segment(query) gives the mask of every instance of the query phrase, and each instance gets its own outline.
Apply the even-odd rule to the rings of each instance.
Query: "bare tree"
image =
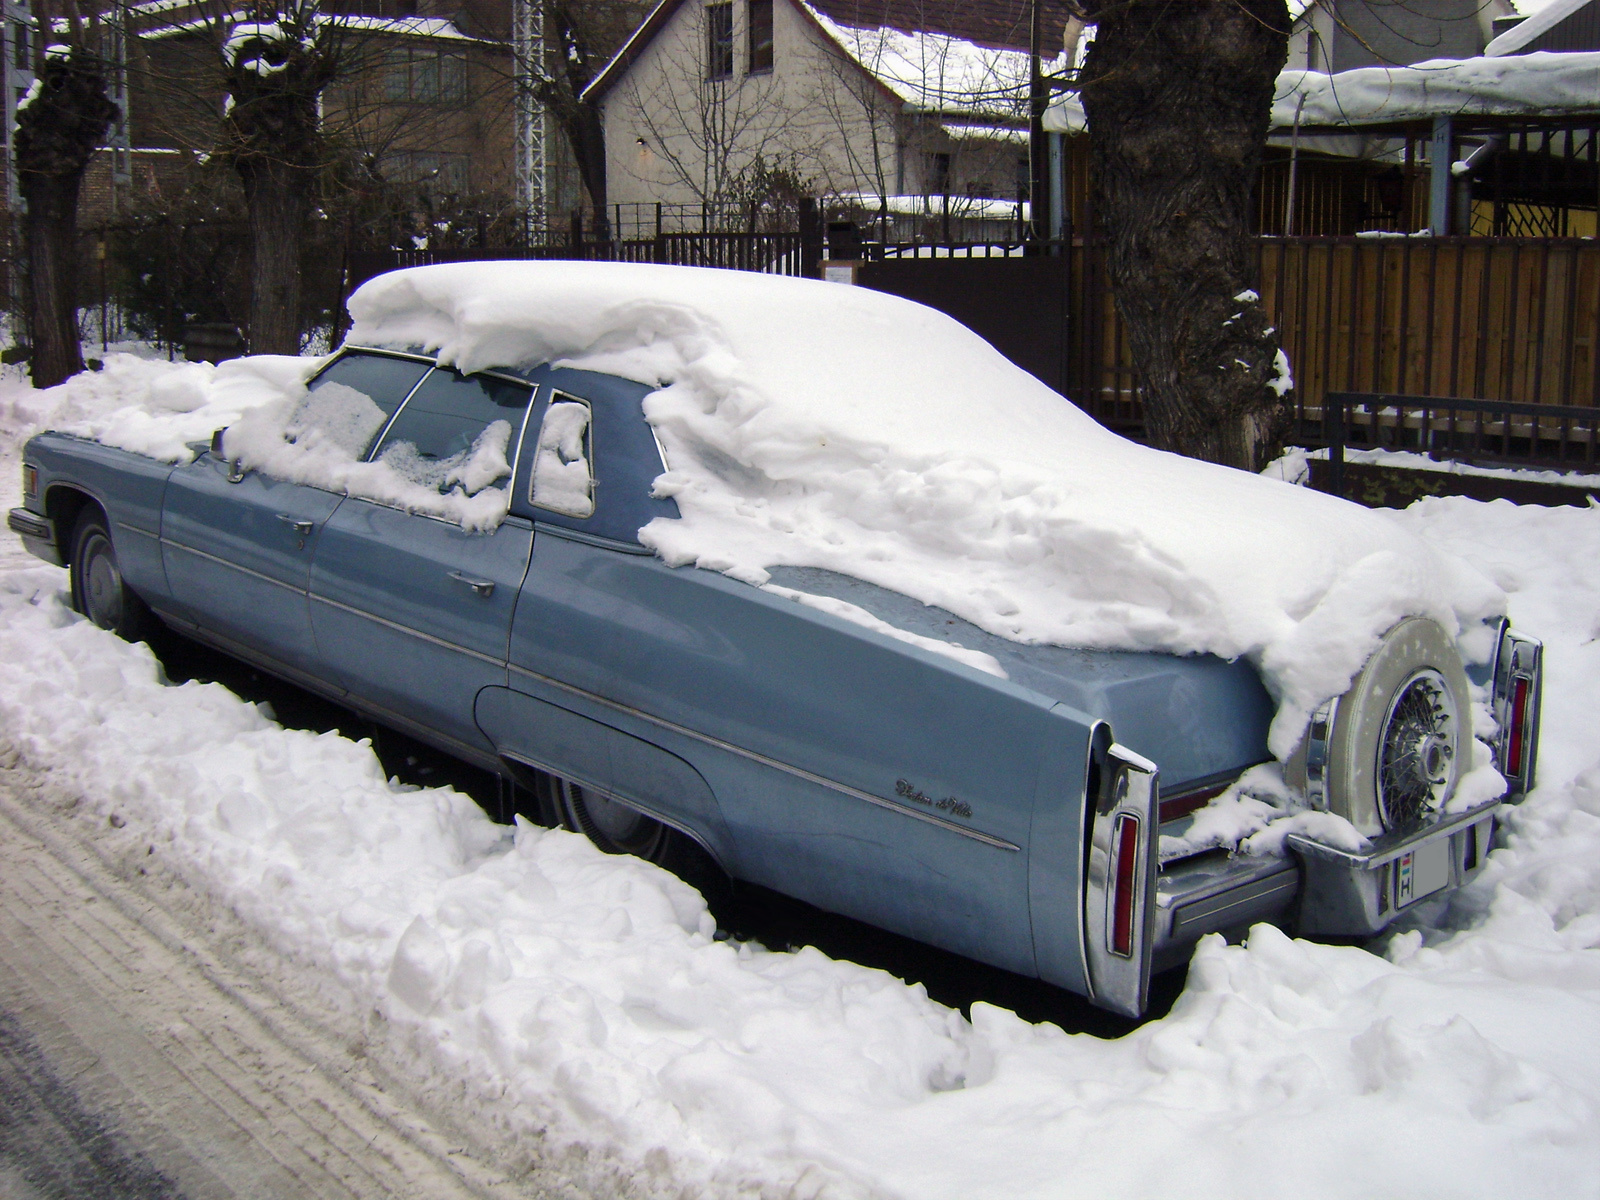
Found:
[[[67,30],[57,32],[48,3],[36,2],[39,25],[35,88],[18,112],[15,145],[19,189],[27,205],[25,224],[33,334],[31,373],[35,387],[50,387],[83,370],[77,325],[77,213],[83,175],[118,111],[107,93],[106,67],[99,51],[97,21],[83,18],[73,0],[68,0]]]
[[[1284,0],[1080,0],[1082,18],[1098,26],[1079,81],[1091,139],[1096,217],[1106,238],[1112,294],[1128,330],[1150,441],[1161,448],[1249,470],[1259,469],[1279,452],[1286,425],[1287,362],[1255,292],[1256,261],[1251,216],[1252,187],[1265,147],[1275,80],[1286,59],[1290,20]]]
[[[552,114],[571,146],[578,171],[595,211],[604,212],[607,202],[606,161],[602,115],[597,99],[583,99],[583,92],[639,24],[649,6],[635,0],[544,0],[547,49],[542,59],[528,75],[533,81],[535,99]]]
[[[706,69],[705,8],[687,6],[679,12],[689,16],[655,50],[668,67],[641,84],[636,74],[618,100],[627,106],[634,125],[644,131],[652,151],[665,165],[672,180],[705,204],[737,199],[745,174],[759,163],[805,164],[817,150],[806,129],[797,124],[775,75],[736,75],[730,66],[726,73]]]
[[[250,347],[253,353],[298,354],[300,347],[300,245],[307,217],[317,194],[318,173],[324,159],[318,106],[321,93],[339,70],[339,41],[331,26],[318,22],[315,0],[286,0],[273,19],[235,26],[223,48],[229,100],[223,124],[225,152],[241,178],[250,215],[252,258]]]

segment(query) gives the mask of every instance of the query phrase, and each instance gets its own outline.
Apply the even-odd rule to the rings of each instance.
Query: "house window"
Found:
[[[1015,184],[1015,193],[1019,201],[1026,202],[1031,199],[1031,192],[1032,180],[1030,159],[1020,156],[1016,161]]]
[[[462,57],[435,50],[406,47],[390,51],[386,57],[385,96],[388,101],[436,104],[463,103],[467,100],[466,63]]]
[[[774,58],[773,25],[773,0],[748,0],[748,72],[753,73],[773,70]]]
[[[469,157],[464,154],[441,152],[402,150],[385,156],[381,164],[382,173],[394,183],[411,186],[428,195],[435,197],[468,193],[469,187]]]
[[[29,51],[29,31],[26,25],[17,22],[14,27],[15,66],[19,69],[27,70],[31,67]]]
[[[733,75],[734,66],[733,19],[733,3],[715,3],[707,6],[707,78],[713,80],[727,79]]]
[[[933,194],[944,195],[949,194],[951,182],[951,153],[935,153],[930,156],[930,169],[931,183],[930,190]]]

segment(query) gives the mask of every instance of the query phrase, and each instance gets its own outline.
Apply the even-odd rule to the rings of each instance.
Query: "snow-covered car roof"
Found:
[[[351,296],[352,344],[424,348],[464,371],[550,362],[612,373],[657,386],[643,406],[666,451],[669,470],[655,486],[677,501],[682,519],[652,521],[641,538],[670,563],[713,569],[759,584],[776,565],[818,567],[851,575],[946,609],[991,632],[1017,641],[1251,657],[1281,705],[1272,750],[1286,756],[1315,705],[1343,691],[1386,629],[1404,615],[1424,615],[1469,636],[1504,603],[1500,591],[1474,569],[1423,544],[1385,516],[1304,488],[1149,449],[1112,434],[954,320],[923,305],[868,289],[755,273],[616,263],[509,262],[435,265],[378,276]]]

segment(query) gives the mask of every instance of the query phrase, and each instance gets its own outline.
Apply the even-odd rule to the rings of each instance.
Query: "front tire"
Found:
[[[124,581],[104,513],[94,506],[84,509],[74,528],[70,561],[70,586],[72,607],[98,627],[115,633],[129,641],[139,641],[147,637],[154,622],[149,609]]]

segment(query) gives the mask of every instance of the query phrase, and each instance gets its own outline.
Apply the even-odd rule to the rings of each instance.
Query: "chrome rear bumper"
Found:
[[[1300,859],[1305,871],[1305,890],[1297,921],[1297,933],[1307,936],[1369,936],[1379,932],[1399,914],[1428,897],[1458,888],[1478,873],[1490,850],[1499,800],[1462,813],[1447,815],[1434,824],[1408,837],[1376,839],[1369,850],[1355,853],[1328,846],[1296,833],[1285,840]],[[1435,886],[1417,887],[1415,869],[1419,855],[1428,855],[1442,872]]]

